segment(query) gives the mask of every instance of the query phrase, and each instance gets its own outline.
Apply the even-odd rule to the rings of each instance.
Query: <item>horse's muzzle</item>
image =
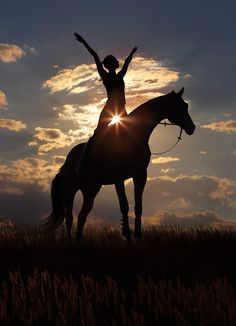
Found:
[[[187,135],[192,135],[194,132],[196,128],[197,127],[193,124],[194,125],[189,128],[186,128],[184,129]]]

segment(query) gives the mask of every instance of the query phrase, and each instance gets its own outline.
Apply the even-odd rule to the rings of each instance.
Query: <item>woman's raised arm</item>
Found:
[[[124,64],[122,68],[119,73],[119,76],[120,74],[123,78],[124,77],[127,71],[129,65],[133,57],[133,55],[137,50],[139,48],[135,47],[134,47],[128,56],[125,60]]]
[[[84,38],[77,33],[75,31],[74,35],[76,40],[82,43],[89,52],[93,57],[95,61],[99,75],[100,75],[102,79],[105,73],[106,75],[106,73],[105,69],[104,69],[102,64],[98,55],[90,46],[85,40]]]

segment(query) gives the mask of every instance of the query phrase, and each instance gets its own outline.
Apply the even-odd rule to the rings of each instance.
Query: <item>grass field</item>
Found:
[[[120,231],[107,228],[96,230],[87,229],[83,239],[78,243],[68,241],[64,230],[49,234],[44,234],[35,228],[20,230],[10,225],[2,228],[0,240],[0,325],[143,325],[236,325],[236,230],[229,228],[200,228],[185,229],[177,227],[158,227],[144,230],[143,240],[126,242],[120,235]]]

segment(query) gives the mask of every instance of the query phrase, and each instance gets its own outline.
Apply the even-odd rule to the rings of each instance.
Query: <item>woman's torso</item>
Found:
[[[112,106],[116,107],[116,110],[121,111],[123,111],[125,104],[125,86],[123,78],[118,74],[109,74],[109,73],[103,78],[103,82],[107,92],[107,96],[108,98],[107,102]]]

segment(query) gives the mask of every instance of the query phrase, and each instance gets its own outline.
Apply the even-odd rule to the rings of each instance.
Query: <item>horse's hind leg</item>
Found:
[[[97,194],[101,188],[101,185],[93,185],[93,186],[86,189],[87,190],[81,189],[83,196],[83,202],[81,210],[78,216],[78,221],[77,228],[76,239],[78,240],[82,237],[82,233],[84,225],[85,225],[86,219],[93,206],[94,200]]]
[[[134,209],[135,211],[135,232],[134,234],[136,238],[141,239],[142,237],[142,227],[141,223],[142,209],[142,197],[144,188],[146,183],[147,177],[147,173],[146,171],[143,173],[138,175],[133,178],[134,184],[135,205]]]
[[[118,196],[120,207],[122,215],[122,221],[121,219],[122,225],[122,234],[126,239],[130,239],[131,233],[131,231],[129,225],[129,221],[128,217],[129,207],[127,198],[125,192],[124,181],[122,181],[120,182],[115,184],[116,191]]]

